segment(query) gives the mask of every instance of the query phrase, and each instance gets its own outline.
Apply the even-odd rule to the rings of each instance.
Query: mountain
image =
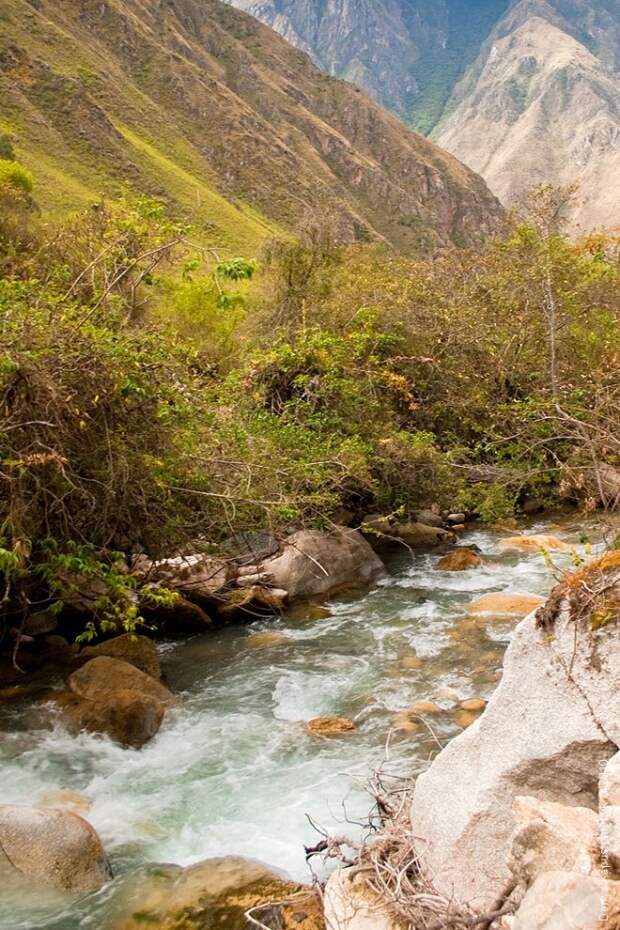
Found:
[[[502,209],[478,176],[426,139],[410,131],[354,86],[324,74],[302,53],[248,15],[214,0],[4,0],[0,6],[0,131],[11,135],[18,158],[31,168],[37,180],[37,200],[51,213],[88,202],[104,190],[115,190],[125,183],[163,197],[181,208],[222,242],[251,250],[272,232],[292,229],[311,212],[329,215],[345,237],[384,241],[407,253],[441,244],[477,244],[497,227]]]
[[[480,46],[508,5],[509,0],[230,0],[233,4],[268,24],[294,45],[309,52],[319,66],[329,73],[353,82],[364,88],[378,101],[422,132],[430,131],[439,118],[454,86],[468,64],[475,58]]]
[[[519,202],[527,191],[540,183],[569,184],[576,181],[579,187],[572,215],[573,223],[584,228],[616,226],[620,223],[620,73],[616,70],[620,56],[620,4],[610,3],[597,11],[594,3],[547,3],[542,0],[521,0],[497,26],[476,61],[454,91],[445,114],[433,133],[433,139],[483,175],[495,193],[506,203]]]
[[[620,73],[620,0],[368,0],[231,0],[309,52],[323,69],[362,85],[376,99],[481,174],[492,189],[507,205],[519,201],[526,190],[540,183],[565,184],[577,181],[580,191],[572,219],[586,228],[617,225],[620,221]]]

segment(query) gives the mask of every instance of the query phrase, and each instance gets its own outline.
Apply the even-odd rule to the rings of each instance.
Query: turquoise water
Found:
[[[333,832],[354,834],[359,828],[345,821],[363,818],[372,804],[359,785],[385,757],[386,741],[397,713],[418,701],[435,701],[446,711],[412,733],[396,731],[390,737],[390,763],[396,770],[413,773],[426,765],[439,746],[460,731],[453,712],[458,701],[492,694],[514,621],[472,624],[465,610],[467,603],[488,592],[546,593],[555,580],[540,554],[506,551],[498,544],[505,532],[469,532],[465,541],[480,547],[485,567],[455,574],[436,571],[437,555],[396,555],[382,584],[361,596],[332,600],[320,614],[304,611],[159,647],[169,687],[181,694],[180,705],[169,713],[158,736],[140,751],[124,750],[102,737],[67,734],[48,706],[14,708],[0,717],[0,778],[3,803],[39,803],[59,791],[75,792],[83,814],[96,827],[111,858],[116,879],[99,894],[77,902],[35,892],[6,889],[0,897],[0,930],[73,929],[108,930],[118,887],[146,862],[189,864],[211,856],[239,854],[263,860],[300,879],[309,879],[303,846],[319,840],[307,817]],[[357,731],[333,740],[308,734],[303,721],[326,715],[350,717]],[[532,526],[530,532],[552,532],[580,548],[581,528],[566,522],[560,527]],[[256,632],[279,633],[273,637],[252,638]],[[562,552],[556,561],[567,564],[569,557]]]

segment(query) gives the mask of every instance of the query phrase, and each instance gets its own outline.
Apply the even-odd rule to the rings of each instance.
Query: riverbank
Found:
[[[92,735],[70,736],[47,703],[0,704],[3,801],[32,804],[58,791],[76,793],[84,802],[83,812],[101,836],[118,879],[93,898],[69,905],[70,926],[105,927],[117,881],[147,863],[170,862],[185,865],[213,856],[236,854],[259,858],[301,881],[309,878],[303,847],[319,839],[305,815],[332,832],[343,832],[343,798],[349,818],[366,815],[370,802],[349,775],[362,778],[384,757],[386,734],[401,713],[421,701],[434,702],[442,711],[432,717],[432,730],[442,743],[461,732],[457,705],[470,698],[488,699],[496,686],[504,650],[516,621],[513,617],[474,619],[465,608],[489,592],[546,594],[554,580],[541,553],[500,547],[506,529],[470,531],[462,541],[479,549],[484,566],[461,572],[437,571],[440,553],[397,551],[388,565],[389,574],[366,594],[332,599],[323,605],[298,609],[242,627],[228,626],[180,641],[161,643],[158,648],[167,684],[181,699],[168,714],[158,735],[140,751],[123,749],[105,738]],[[424,767],[437,746],[425,725],[395,731],[391,748],[393,768],[414,773]],[[30,897],[25,912],[19,902],[2,901],[0,928],[60,928],[54,909]],[[583,539],[595,529],[577,515],[557,525],[530,523],[527,531],[554,533],[583,553]],[[337,716],[351,718],[357,729],[335,740],[311,735],[303,722],[317,716]],[[553,559],[570,564],[570,554],[559,552]]]

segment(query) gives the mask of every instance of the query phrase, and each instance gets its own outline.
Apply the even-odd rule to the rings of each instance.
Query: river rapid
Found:
[[[97,829],[110,856],[116,878],[98,894],[70,903],[56,895],[20,888],[0,891],[0,930],[108,930],[120,886],[138,878],[146,863],[189,864],[208,857],[235,854],[257,858],[303,881],[310,878],[303,847],[321,839],[307,818],[332,832],[355,836],[360,827],[346,822],[365,818],[371,803],[359,784],[385,758],[386,738],[397,713],[419,701],[434,701],[446,710],[414,732],[394,732],[390,739],[390,766],[409,774],[424,768],[441,744],[460,732],[453,706],[469,697],[489,697],[498,680],[503,654],[516,621],[473,623],[464,609],[468,603],[486,592],[547,593],[555,579],[540,553],[507,551],[499,544],[506,531],[484,530],[467,533],[464,543],[479,547],[485,566],[457,573],[436,571],[439,555],[396,553],[388,565],[389,574],[376,588],[355,597],[338,598],[317,609],[297,609],[283,616],[159,646],[169,688],[181,695],[179,705],[168,714],[158,735],[140,751],[122,749],[105,738],[84,734],[73,738],[63,729],[48,705],[6,705],[0,709],[0,779],[2,803],[50,803],[61,791]],[[356,722],[356,731],[336,739],[310,735],[302,722],[318,716],[344,716]],[[564,519],[558,524],[530,525],[528,532],[553,533],[583,553],[584,519]],[[570,565],[570,554],[553,556],[558,565]]]

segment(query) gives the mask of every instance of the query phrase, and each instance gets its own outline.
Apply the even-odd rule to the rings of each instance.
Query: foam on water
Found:
[[[352,818],[368,810],[369,801],[349,775],[362,776],[381,760],[393,714],[419,700],[436,700],[447,708],[452,702],[436,695],[443,688],[453,688],[459,699],[491,694],[512,624],[500,624],[465,633],[460,629],[468,602],[489,591],[546,593],[554,579],[540,554],[505,552],[497,545],[501,534],[477,531],[467,538],[485,554],[485,568],[456,573],[437,572],[435,555],[399,556],[389,577],[366,596],[330,603],[328,616],[313,620],[283,617],[257,623],[254,628],[282,630],[290,639],[286,644],[249,648],[247,628],[231,628],[160,649],[170,687],[184,693],[180,705],[168,714],[159,735],[140,751],[124,750],[104,738],[91,735],[70,736],[51,712],[35,715],[35,727],[27,710],[16,710],[0,722],[0,776],[4,803],[35,803],[47,791],[59,789],[79,792],[91,805],[87,816],[99,832],[119,875],[148,862],[171,862],[186,865],[210,856],[239,854],[261,859],[303,880],[308,877],[302,844],[317,841],[306,816],[342,834],[345,811]],[[105,928],[117,879],[108,890],[65,908],[43,896],[26,904],[0,897],[0,930]],[[394,764],[412,772],[425,765],[435,741],[425,730],[393,740]],[[325,739],[308,734],[302,721],[327,714],[354,718],[358,732],[340,739]],[[459,732],[450,714],[433,720],[433,729],[443,741]],[[405,667],[401,659],[415,654],[422,659],[419,668]],[[556,562],[569,561],[569,555],[558,553]]]

